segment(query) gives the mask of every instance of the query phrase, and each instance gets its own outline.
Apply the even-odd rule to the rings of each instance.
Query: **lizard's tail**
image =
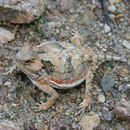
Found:
[[[125,56],[114,56],[109,55],[101,57],[102,60],[102,57],[104,61],[113,61],[126,62],[127,64],[127,58],[126,60]]]
[[[118,56],[108,55],[104,56],[106,55],[102,55],[98,57],[98,62],[99,60],[97,67],[103,63],[107,61],[117,61],[127,63],[129,64],[128,60],[124,57],[126,56],[120,56],[122,57]]]

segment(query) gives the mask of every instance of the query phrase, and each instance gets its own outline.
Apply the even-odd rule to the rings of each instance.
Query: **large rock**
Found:
[[[128,121],[129,123],[130,121],[130,102],[124,101],[118,103],[117,104],[114,109],[114,113],[116,114],[117,118]]]
[[[7,30],[1,27],[0,28],[0,44],[6,43],[14,39],[14,34]]]
[[[0,130],[20,130],[17,126],[16,128],[16,123],[15,125],[12,121],[4,120],[5,121],[0,121]]]
[[[39,18],[41,15],[44,7],[43,0],[0,0],[0,21],[8,21],[12,23],[28,23],[34,20],[35,19]]]
[[[87,116],[89,115],[82,117],[82,118],[79,123],[83,130],[92,130],[96,127],[99,126],[100,122],[100,118],[97,114],[93,113],[90,114],[92,115]]]

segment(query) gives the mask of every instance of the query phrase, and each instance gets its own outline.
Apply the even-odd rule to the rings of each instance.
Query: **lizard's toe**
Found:
[[[92,103],[92,98],[90,97],[86,98],[83,100],[84,101],[80,103],[78,107],[78,114],[84,115],[83,114],[88,106]]]
[[[44,110],[48,110],[49,109],[47,104],[41,101],[39,102],[41,103],[35,103],[37,104],[33,107],[31,108],[36,112]]]
[[[78,109],[78,113],[81,114],[79,113],[84,113],[89,104],[85,98],[82,103],[79,104]]]

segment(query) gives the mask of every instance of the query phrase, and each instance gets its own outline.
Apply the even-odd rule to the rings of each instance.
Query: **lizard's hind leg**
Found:
[[[86,108],[92,103],[92,96],[91,91],[92,87],[93,73],[91,70],[88,70],[86,73],[86,80],[85,78],[86,84],[85,97],[83,101],[79,106],[78,109],[79,107],[80,111],[79,113],[81,113],[81,115],[85,112]]]

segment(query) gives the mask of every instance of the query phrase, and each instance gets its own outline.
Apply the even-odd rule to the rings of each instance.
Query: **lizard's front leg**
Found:
[[[71,38],[71,43],[72,41],[75,45],[76,43],[76,46],[83,48],[83,44],[85,41],[83,37],[82,37],[78,31],[79,30],[73,30],[72,34],[73,36]]]
[[[86,84],[85,97],[85,98],[81,104],[80,103],[79,107],[81,111],[81,113],[84,113],[85,109],[91,104],[92,100],[92,96],[91,92],[92,86],[93,74],[94,73],[90,70],[86,72],[86,80],[85,78]]]
[[[44,82],[37,80],[36,80],[32,82],[36,84],[34,85],[37,85],[41,90],[45,92],[51,96],[49,100],[45,103],[41,102],[43,101],[39,102],[42,104],[37,104],[37,107],[34,107],[35,112],[36,111],[47,110],[53,106],[53,103],[54,105],[56,101],[59,96],[59,95],[53,88],[48,85],[48,83],[43,81]]]

